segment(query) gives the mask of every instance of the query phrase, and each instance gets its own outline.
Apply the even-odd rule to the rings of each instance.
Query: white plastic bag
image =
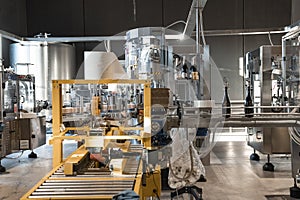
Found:
[[[205,169],[196,150],[193,146],[192,142],[194,138],[196,133],[195,129],[180,128],[171,130],[172,146],[172,156],[170,159],[169,174],[168,183],[171,188],[180,188],[188,185],[192,185],[198,181],[201,174],[205,176]]]

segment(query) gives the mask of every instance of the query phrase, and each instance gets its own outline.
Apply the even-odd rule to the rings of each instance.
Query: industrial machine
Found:
[[[26,150],[32,150],[32,153],[27,156],[30,158],[35,158],[38,156],[33,151],[34,148],[36,148],[46,143],[45,116],[38,116],[34,113],[36,108],[35,93],[35,77],[31,75],[19,75],[15,73],[10,69],[9,70],[2,68],[0,79],[2,86],[0,90],[1,98],[1,121],[0,142],[1,146],[0,151],[1,159],[10,154],[13,153]],[[5,171],[5,167],[1,166],[1,171]]]
[[[165,182],[163,170],[170,169],[167,173],[168,184],[182,193],[189,192],[196,199],[201,199],[202,190],[192,184],[206,174],[199,159],[207,155],[216,141],[216,135],[224,127],[249,127],[249,145],[265,154],[289,153],[289,132],[292,139],[297,139],[297,128],[292,131],[287,127],[299,127],[298,98],[299,83],[298,47],[292,45],[282,48],[287,51],[280,52],[280,47],[262,47],[258,50],[247,54],[247,66],[246,77],[252,89],[252,97],[254,101],[253,114],[245,116],[245,113],[233,114],[225,119],[222,115],[220,103],[223,96],[223,81],[216,67],[210,59],[208,46],[198,46],[191,40],[181,44],[166,39],[170,33],[163,28],[141,28],[128,31],[126,35],[125,54],[125,68],[112,64],[107,67],[100,62],[93,65],[107,70],[100,73],[97,79],[59,80],[52,80],[52,98],[53,138],[49,141],[53,146],[53,170],[26,194],[21,199],[111,199],[124,190],[132,190],[142,199],[158,197]],[[77,140],[79,148],[66,159],[62,156],[64,140]],[[264,168],[272,172],[274,168],[269,161]],[[298,145],[292,143],[293,151],[298,152]],[[296,161],[293,165],[293,169],[300,169]],[[294,170],[295,184],[297,183],[297,172]],[[112,78],[117,74],[123,78]],[[171,199],[178,194],[171,193]],[[105,59],[105,52],[100,54]],[[293,192],[299,188],[295,185]],[[288,56],[289,64],[285,63]],[[108,70],[112,66],[114,70]]]
[[[52,199],[60,198],[73,199],[109,199],[126,189],[135,191],[142,199],[159,196],[161,191],[161,185],[166,183],[161,182],[161,169],[172,167],[169,173],[175,173],[182,164],[183,160],[189,164],[185,169],[188,173],[181,172],[184,176],[173,176],[171,185],[176,188],[181,187],[186,188],[182,193],[189,191],[199,200],[201,196],[201,190],[192,185],[205,173],[199,158],[208,154],[212,147],[215,137],[210,138],[210,134],[216,132],[209,130],[210,126],[216,127],[210,121],[214,107],[214,103],[207,92],[211,89],[210,80],[213,76],[207,67],[208,55],[207,48],[202,48],[200,53],[195,52],[195,44],[183,48],[173,45],[167,45],[163,28],[142,28],[128,31],[125,54],[125,69],[128,79],[109,79],[100,77],[96,80],[52,80],[52,97],[53,137],[50,142],[53,146],[53,170],[39,183],[21,198]],[[80,147],[67,158],[63,160],[62,153],[63,149],[62,142],[67,139],[76,140]],[[183,139],[176,139],[177,144],[181,143],[182,148],[178,154],[176,147],[172,147],[173,139],[179,137]],[[93,192],[85,185],[94,183]],[[203,79],[205,73],[209,73],[209,81]],[[182,153],[189,156],[181,161]],[[194,143],[194,139],[202,141]],[[195,63],[201,63],[198,67]],[[97,64],[95,66],[106,67]],[[76,188],[72,182],[76,182]]]
[[[299,58],[299,37],[300,33],[299,24],[290,26],[291,30],[287,34],[282,37],[282,67],[283,75],[282,73],[283,80],[287,80],[283,83],[283,87],[282,94],[288,94],[286,100],[288,105],[291,104],[299,105],[299,74],[300,70],[299,65],[300,67]],[[292,169],[292,176],[294,180],[294,185],[290,189],[290,196],[294,198],[300,198],[299,177],[299,171],[300,167],[299,158],[300,150],[299,135],[300,137],[299,127],[294,127],[292,126],[288,128],[291,139],[291,147]],[[293,109],[289,109],[288,112],[295,113],[299,112],[298,107]],[[291,54],[289,51],[290,48],[297,49]]]
[[[1,108],[7,116],[2,118],[4,128],[1,134],[3,155],[11,151],[8,147],[14,146],[18,149],[26,149],[34,147],[32,130],[27,133],[25,138],[18,127],[29,126],[29,122],[20,118],[25,115],[22,110],[34,111],[35,97],[28,101],[30,94],[34,94],[34,89],[38,89],[36,100],[50,101],[52,108],[52,120],[53,136],[50,142],[53,146],[53,169],[38,183],[21,198],[25,199],[112,199],[126,190],[134,191],[142,199],[159,197],[163,185],[162,170],[168,168],[170,177],[167,181],[172,188],[176,188],[176,193],[171,193],[171,198],[182,193],[190,193],[196,199],[202,199],[202,190],[193,185],[205,172],[199,157],[207,156],[216,141],[216,135],[224,127],[249,127],[249,144],[255,149],[267,154],[280,153],[289,153],[289,132],[292,140],[292,165],[295,185],[291,190],[291,196],[298,196],[300,190],[297,185],[300,181],[298,172],[299,168],[300,138],[298,131],[300,118],[298,113],[299,75],[299,52],[296,42],[287,47],[285,41],[297,37],[299,32],[294,32],[284,37],[281,52],[279,47],[274,46],[270,47],[265,46],[247,54],[247,69],[246,76],[252,88],[252,98],[254,102],[254,112],[252,116],[230,115],[225,121],[221,113],[221,103],[223,95],[223,80],[209,56],[209,46],[199,44],[200,37],[202,13],[205,1],[193,1],[184,32],[190,36],[196,25],[196,42],[164,28],[139,28],[128,31],[125,37],[121,37],[117,40],[125,40],[125,63],[124,70],[127,78],[108,78],[123,73],[117,68],[112,68],[104,73],[95,75],[96,79],[74,79],[75,46],[53,42],[46,37],[18,43],[11,45],[11,64],[16,68],[27,65],[27,71],[35,75],[39,88],[22,83],[34,81],[33,76],[22,76],[4,72],[2,83],[7,86],[1,93],[3,101]],[[63,159],[63,140],[76,140],[79,148]],[[65,38],[64,42],[77,41],[86,42],[83,38]],[[110,37],[95,37],[88,41],[110,40]],[[92,65],[106,70],[102,62]],[[269,161],[265,169],[272,171],[273,167]],[[92,69],[85,66],[85,72],[92,74]],[[52,96],[48,83],[52,80]],[[13,143],[7,136],[14,136]],[[203,31],[201,40],[205,43]],[[101,52],[105,59],[106,52]],[[18,91],[25,88],[25,92]]]
[[[284,115],[288,110],[288,108],[277,107],[286,105],[295,106],[295,95],[297,92],[297,85],[293,84],[284,86],[283,81],[283,73],[281,65],[282,57],[282,49],[280,45],[275,46],[262,46],[259,48],[246,54],[246,74],[245,78],[249,81],[251,88],[251,94],[254,104],[254,114],[258,116],[272,115],[272,113],[278,115]],[[252,147],[256,150],[268,156],[268,162],[263,166],[263,170],[268,171],[274,171],[274,167],[270,160],[270,154],[290,154],[291,149],[290,146],[290,137],[288,133],[288,129],[285,127],[254,127],[249,129],[248,141],[248,145]],[[298,76],[297,69],[298,68],[297,59],[299,51],[299,48],[294,46],[288,46],[286,49],[288,62],[287,73],[288,81]],[[250,157],[251,160],[259,160],[259,156],[254,152]],[[285,94],[283,91],[283,87],[286,87]]]
[[[244,124],[249,123],[245,126],[250,127],[250,138],[248,144],[254,148],[267,154],[276,153],[291,153],[292,173],[294,184],[290,189],[290,196],[293,198],[300,198],[299,179],[299,173],[300,165],[299,161],[300,145],[300,137],[298,122],[299,124],[299,40],[300,30],[298,25],[292,25],[289,31],[282,38],[282,46],[263,46],[256,50],[247,54],[247,77],[253,88],[252,97],[254,100],[254,111],[253,116],[247,119]],[[273,171],[275,167],[269,163],[269,154],[268,161],[264,166],[264,170]],[[259,159],[254,153],[251,158],[255,159]],[[295,123],[289,124],[293,119]],[[283,117],[286,121],[280,121]],[[265,121],[260,121],[262,119]]]

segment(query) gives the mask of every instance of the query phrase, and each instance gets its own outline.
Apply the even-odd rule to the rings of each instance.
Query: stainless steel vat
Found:
[[[23,42],[21,43],[14,43],[10,45],[10,62],[11,66],[15,69],[17,74],[32,74],[36,77],[35,81],[36,85],[36,100],[51,100],[51,80],[60,79],[74,79],[76,75],[75,48],[74,46],[68,44],[58,43],[29,42]]]

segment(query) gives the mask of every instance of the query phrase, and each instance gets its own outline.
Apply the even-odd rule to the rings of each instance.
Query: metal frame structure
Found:
[[[63,151],[62,143],[64,139],[77,140],[79,141],[88,136],[67,136],[65,135],[68,130],[82,130],[87,132],[91,129],[88,127],[71,127],[61,130],[62,118],[62,84],[107,84],[111,83],[128,84],[140,84],[144,85],[144,120],[149,122],[149,127],[144,126],[143,128],[131,127],[122,127],[119,131],[132,129],[141,131],[139,136],[116,135],[116,136],[106,134],[102,139],[137,139],[142,141],[142,145],[138,148],[141,152],[143,148],[151,146],[151,94],[150,81],[144,80],[119,80],[106,79],[104,80],[52,80],[53,130],[53,137],[50,142],[53,146],[53,169],[30,190],[21,198],[22,200],[35,198],[33,199],[112,199],[113,193],[108,191],[112,190],[112,183],[124,185],[113,192],[120,192],[126,189],[132,190],[139,194],[141,199],[145,199],[146,197],[160,195],[160,169],[156,168],[154,172],[146,174],[146,178],[143,184],[142,182],[142,159],[135,163],[136,157],[133,161],[127,162],[133,173],[129,176],[115,176],[112,174],[89,174],[94,172],[88,172],[88,175],[66,176],[64,171],[69,170],[70,164],[74,159],[74,157],[80,157],[86,154],[86,147],[84,144],[71,154],[68,158],[64,160],[62,155]],[[158,192],[153,194],[154,189]],[[130,182],[126,187],[123,186]],[[134,152],[136,148],[132,147]]]
[[[151,94],[150,81],[142,80],[138,80],[105,79],[101,80],[52,80],[52,105],[53,127],[52,125],[53,133],[53,138],[51,139],[51,143],[53,146],[53,167],[55,167],[61,163],[63,159],[62,154],[63,151],[62,146],[62,141],[65,139],[78,140],[82,140],[84,136],[64,136],[68,130],[82,130],[88,132],[90,127],[70,127],[65,130],[61,131],[62,117],[62,105],[63,107],[62,98],[62,84],[107,84],[111,83],[128,84],[144,84],[144,118],[146,122],[147,120],[148,127],[144,127],[142,131],[140,136],[128,136],[124,135],[114,136],[104,136],[104,139],[141,139],[145,147],[150,147],[151,143]],[[136,129],[135,127],[131,129]]]

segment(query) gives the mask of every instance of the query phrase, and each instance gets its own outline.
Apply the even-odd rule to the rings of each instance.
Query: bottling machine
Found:
[[[299,179],[299,171],[300,167],[299,158],[300,149],[299,136],[299,73],[299,41],[300,29],[298,25],[292,25],[289,30],[282,38],[282,46],[263,46],[252,52],[247,53],[246,60],[247,64],[246,77],[252,84],[253,89],[252,96],[254,100],[254,118],[249,120],[256,123],[246,125],[251,128],[248,144],[255,149],[268,154],[268,162],[264,166],[264,170],[273,171],[275,167],[269,161],[269,154],[276,153],[291,153],[292,175],[295,184],[290,188],[290,196],[294,198],[300,198]],[[270,119],[274,122],[269,121],[258,124],[258,118]],[[256,154],[251,154],[252,159],[259,159]],[[291,120],[295,120],[293,125],[287,122]],[[286,121],[278,120],[284,117]]]
[[[257,115],[272,115],[272,113],[278,115],[284,115],[288,110],[288,108],[281,108],[285,105],[295,106],[295,95],[297,91],[296,85],[286,85],[286,93],[283,93],[283,82],[281,62],[282,60],[282,49],[280,45],[275,46],[262,46],[259,48],[246,54],[246,74],[245,79],[248,79],[252,90],[251,94],[254,104],[254,113]],[[288,133],[288,128],[284,127],[254,127],[249,129],[248,145],[260,152],[268,155],[268,162],[263,166],[263,170],[268,171],[274,171],[274,167],[270,160],[270,154],[290,154],[290,137]],[[287,74],[289,79],[287,79],[288,81],[293,77],[297,76],[297,63],[296,58],[300,48],[293,46],[288,46],[286,50],[287,54],[288,66]],[[259,160],[259,156],[254,152],[250,157],[251,160]]]
[[[201,48],[201,52],[195,53],[195,44],[189,46],[181,47],[166,44],[164,28],[142,28],[128,31],[125,52],[125,67],[128,79],[102,79],[100,74],[98,80],[52,80],[52,99],[53,137],[50,142],[53,146],[53,170],[39,183],[21,198],[52,199],[60,198],[67,199],[110,199],[115,195],[124,190],[134,190],[142,199],[159,196],[163,182],[161,182],[161,169],[170,168],[170,173],[173,178],[169,184],[176,188],[185,188],[182,193],[189,191],[197,199],[201,199],[201,189],[192,185],[205,173],[199,158],[205,156],[210,150],[214,137],[210,137],[210,120],[212,115],[214,102],[210,100],[210,96],[207,92],[211,89],[210,80],[213,75],[209,72],[214,68],[208,69],[208,47]],[[63,160],[62,153],[63,149],[62,142],[67,139],[77,140],[80,147],[67,158]],[[178,146],[172,147],[174,137],[183,148],[179,151]],[[178,174],[178,168],[182,166],[182,161],[189,162],[184,169]],[[209,75],[207,81],[203,78],[205,74]],[[93,184],[93,191],[88,187]],[[187,158],[180,158],[187,154]]]
[[[282,72],[283,70],[282,76],[284,81],[283,84],[283,88],[282,93],[285,94],[286,92],[286,105],[299,105],[299,91],[300,87],[299,80],[300,67],[299,58],[300,54],[299,53],[299,40],[300,32],[299,23],[290,27],[291,29],[287,34],[282,37]],[[294,181],[294,185],[290,189],[290,196],[294,198],[300,198],[299,177],[300,164],[299,161],[300,148],[299,137],[300,135],[299,131],[299,127],[294,126],[290,126],[288,129],[291,139],[291,148],[292,170],[292,174]],[[299,108],[294,108],[287,111],[291,113],[295,113],[299,112]],[[297,49],[292,54],[288,51],[291,47]]]

